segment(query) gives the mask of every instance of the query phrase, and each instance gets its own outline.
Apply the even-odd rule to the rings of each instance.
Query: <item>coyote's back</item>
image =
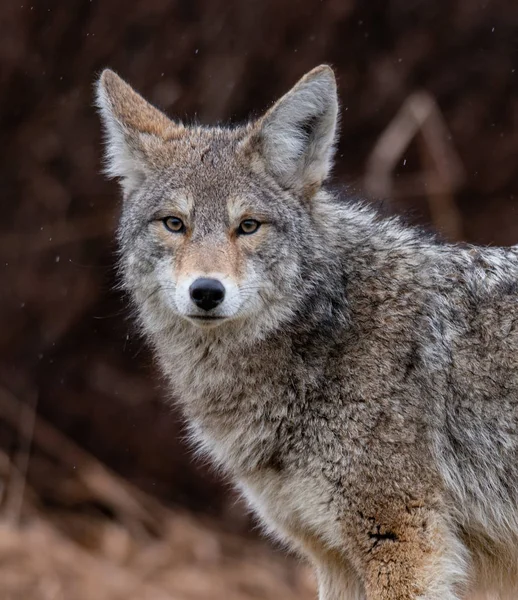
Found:
[[[184,411],[198,446],[229,472],[270,530],[310,557],[316,567],[322,600],[452,600],[470,598],[474,590],[491,589],[510,599],[518,595],[518,250],[444,245],[402,225],[397,219],[382,219],[369,207],[334,197],[323,187],[332,163],[338,106],[333,72],[325,65],[309,73],[259,120],[234,128],[187,127],[169,120],[109,70],[100,78],[98,98],[107,134],[107,172],[121,179],[124,201],[119,231],[122,279],[137,308],[140,321]]]

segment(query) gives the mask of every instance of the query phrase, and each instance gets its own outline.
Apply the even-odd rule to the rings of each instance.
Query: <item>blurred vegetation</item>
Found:
[[[205,123],[242,120],[263,110],[306,71],[323,61],[335,66],[342,100],[342,127],[333,185],[345,194],[372,195],[368,177],[379,170],[375,148],[390,131],[401,141],[401,108],[423,93],[437,109],[427,134],[402,140],[402,152],[394,155],[389,174],[392,184],[378,189],[386,210],[405,213],[410,222],[438,227],[446,237],[469,242],[507,244],[518,243],[518,3],[507,0],[368,0],[61,0],[32,2],[5,0],[0,4],[0,185],[2,205],[0,232],[0,469],[2,504],[6,519],[18,523],[38,517],[38,526],[16,542],[21,549],[60,538],[80,552],[92,552],[80,531],[95,531],[94,521],[115,535],[116,563],[131,564],[124,535],[141,540],[128,524],[126,503],[121,509],[119,493],[169,506],[197,513],[200,524],[208,515],[219,532],[205,537],[242,535],[253,548],[248,514],[210,468],[193,462],[178,413],[162,403],[165,389],[143,342],[135,335],[126,301],[113,289],[116,281],[113,234],[119,208],[117,186],[100,176],[101,136],[92,96],[93,84],[101,69],[109,65],[172,117]],[[117,500],[100,492],[107,480],[87,480],[92,464],[110,468],[109,482],[117,481]],[[275,597],[274,592],[238,589],[236,597]],[[0,537],[0,555],[14,540],[12,532]],[[311,589],[311,583],[298,584],[292,576],[289,590]],[[277,563],[266,554],[264,559],[271,573]],[[453,160],[459,168],[455,178],[448,170]],[[292,566],[281,562],[285,580]],[[162,522],[178,522],[175,511]],[[95,590],[90,597],[110,597]],[[144,597],[162,598],[156,590]],[[177,560],[173,551],[164,564]]]

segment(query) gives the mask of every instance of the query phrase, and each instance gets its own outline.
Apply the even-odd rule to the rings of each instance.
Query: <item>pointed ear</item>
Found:
[[[314,193],[326,178],[331,168],[337,127],[338,105],[336,82],[332,69],[326,65],[321,65],[308,73],[285,95],[270,109],[258,123],[260,148],[268,170],[278,179],[281,185],[306,193]]]
[[[97,104],[105,130],[106,138],[106,175],[119,178],[125,195],[141,183],[150,169],[152,162],[152,151],[160,142],[172,136],[175,130],[180,128],[161,112],[146,101],[113,71],[107,69],[102,72],[97,85]]]

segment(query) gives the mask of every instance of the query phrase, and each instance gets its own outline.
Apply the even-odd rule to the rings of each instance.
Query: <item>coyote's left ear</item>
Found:
[[[119,178],[125,196],[140,183],[152,169],[154,150],[166,139],[178,133],[181,127],[172,121],[163,113],[149,103],[113,71],[105,69],[97,84],[97,103],[106,132],[106,172],[109,176]]]
[[[328,175],[331,168],[337,127],[338,103],[336,84],[334,73],[329,66],[323,65],[314,69],[307,74],[262,117],[258,124],[260,151],[266,163],[267,168],[279,181],[284,186],[304,193],[316,191]]]

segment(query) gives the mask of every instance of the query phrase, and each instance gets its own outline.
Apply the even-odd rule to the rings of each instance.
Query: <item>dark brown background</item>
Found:
[[[494,244],[518,244],[518,3],[513,0],[133,0],[3,0],[0,6],[0,188],[2,207],[0,229],[0,387],[23,402],[37,400],[39,414],[127,479],[167,502],[216,515],[229,527],[246,530],[249,521],[211,470],[192,461],[177,413],[161,404],[162,385],[143,342],[135,335],[124,300],[115,289],[113,232],[119,208],[117,185],[100,176],[101,136],[92,96],[93,83],[103,67],[110,66],[171,116],[209,123],[240,119],[261,112],[310,68],[327,61],[336,68],[342,102],[342,125],[334,184],[362,196],[367,160],[378,138],[411,93],[424,88],[438,103],[465,171],[464,183],[453,195],[464,241]],[[396,193],[384,200],[390,210],[404,211],[411,222],[430,224],[430,198],[417,193],[403,198]],[[52,477],[59,477],[59,469],[42,470],[35,447],[28,478],[45,503],[52,504]],[[413,145],[395,170],[395,179],[422,168]],[[0,442],[9,455],[20,444],[15,430],[2,424]]]

